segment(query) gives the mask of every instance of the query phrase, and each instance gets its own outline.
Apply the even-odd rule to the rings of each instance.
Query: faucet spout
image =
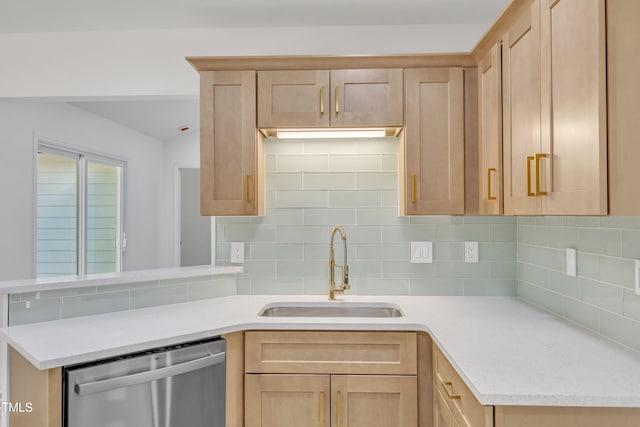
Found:
[[[344,293],[344,291],[350,289],[348,282],[347,246],[347,236],[342,227],[336,224],[333,228],[330,234],[329,263],[329,300],[335,300],[335,293]],[[340,233],[340,236],[343,241],[344,249],[344,264],[341,266],[335,264],[334,247],[334,240],[336,233]],[[335,266],[342,268],[342,282],[340,286],[336,288],[335,281]]]

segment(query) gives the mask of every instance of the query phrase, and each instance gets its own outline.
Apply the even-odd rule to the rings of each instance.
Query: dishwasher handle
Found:
[[[185,362],[180,364],[134,374],[92,382],[82,383],[76,383],[74,388],[77,395],[82,395],[93,394],[144,383],[177,375],[186,373],[224,362],[226,358],[225,353],[224,352]]]

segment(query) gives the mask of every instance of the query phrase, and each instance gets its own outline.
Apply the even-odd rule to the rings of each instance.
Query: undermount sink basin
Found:
[[[286,302],[267,304],[258,314],[264,317],[350,317],[391,318],[404,316],[401,310],[397,305],[387,303],[351,302],[328,302]]]

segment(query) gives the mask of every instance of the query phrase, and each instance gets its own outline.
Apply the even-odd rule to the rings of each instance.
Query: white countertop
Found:
[[[289,318],[261,317],[256,314],[265,304],[282,301],[326,301],[326,296],[234,296],[221,298],[19,326],[1,329],[0,334],[40,370],[110,357],[127,353],[199,339],[239,330],[263,329],[348,330],[412,330],[428,332],[482,404],[489,405],[622,407],[640,407],[640,353],[622,347],[513,298],[505,297],[371,297],[346,296],[345,301],[382,301],[399,305],[406,315],[399,318]]]
[[[0,294],[11,294],[27,292],[36,292],[63,288],[67,289],[91,286],[106,286],[153,280],[175,279],[211,275],[231,274],[242,273],[244,268],[237,266],[218,267],[210,265],[199,266],[155,269],[132,271],[113,273],[93,274],[81,276],[69,276],[50,278],[30,279],[7,281],[0,281]]]

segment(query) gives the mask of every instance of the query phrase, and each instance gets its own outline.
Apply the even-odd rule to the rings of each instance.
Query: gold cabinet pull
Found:
[[[531,162],[535,160],[535,156],[527,156],[526,159],[526,163],[527,183],[527,196],[533,196],[537,195],[535,193],[531,191]]]
[[[488,168],[487,177],[487,199],[490,200],[494,200],[498,199],[496,197],[491,195],[491,187],[492,189],[491,182],[491,174],[492,172],[497,173],[497,169],[495,168]]]
[[[325,87],[323,86],[321,86],[320,91],[320,114],[323,115],[324,113],[324,97]]]
[[[536,195],[543,196],[549,194],[545,191],[541,191],[541,176],[540,171],[541,167],[540,163],[540,159],[544,158],[548,158],[548,154],[544,153],[536,153],[535,156],[535,183]]]
[[[411,175],[411,197],[412,203],[416,203],[417,201],[417,176],[415,173]]]
[[[339,85],[336,85],[335,90],[335,107],[336,115],[338,115],[340,111],[339,97]]]
[[[339,390],[337,393],[337,427],[340,427],[341,425],[341,393]]]
[[[247,203],[249,203],[251,202],[250,182],[251,175],[246,175],[246,199]]]
[[[319,408],[320,412],[319,416],[320,420],[320,426],[322,427],[324,424],[324,392],[322,391],[320,391],[320,406]]]
[[[450,399],[461,399],[461,395],[453,394],[452,389],[453,383],[451,382],[441,382],[442,385],[447,395]],[[448,389],[451,388],[451,390]]]

